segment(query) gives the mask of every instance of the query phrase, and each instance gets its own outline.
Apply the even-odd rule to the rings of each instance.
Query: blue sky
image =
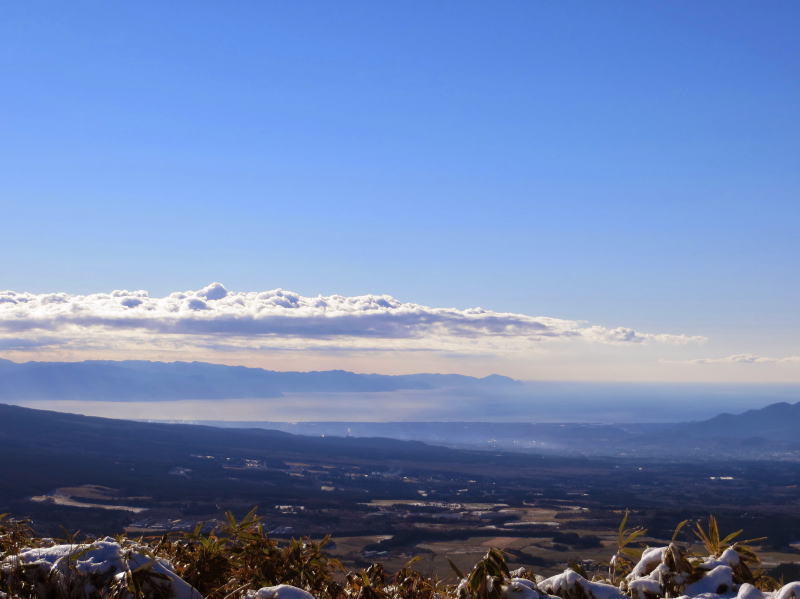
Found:
[[[800,151],[799,5],[793,2],[470,2],[8,3],[0,7],[0,186],[0,287],[21,292],[81,294],[143,288],[158,297],[220,281],[230,290],[290,289],[304,296],[386,294],[425,306],[486,309],[661,333],[708,337],[707,342],[674,349],[558,351],[537,368],[540,352],[487,363],[494,369],[538,378],[555,364],[562,378],[601,376],[608,363],[638,379],[786,381],[798,379],[797,363],[738,361],[699,369],[675,363],[745,355],[778,360],[799,355]],[[319,364],[383,370],[399,367],[335,354]],[[225,359],[288,366],[264,352]],[[451,359],[441,369],[472,372],[476,360]]]

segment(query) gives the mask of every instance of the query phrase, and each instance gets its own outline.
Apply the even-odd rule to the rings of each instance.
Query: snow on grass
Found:
[[[122,599],[133,596],[129,589],[138,586],[153,596],[162,596],[174,599],[202,599],[201,595],[187,583],[176,575],[171,565],[165,560],[148,555],[148,550],[135,544],[131,544],[124,547],[109,537],[89,544],[67,544],[26,550],[2,560],[0,570],[10,578],[15,578],[23,585],[35,589],[36,595],[44,597],[64,595],[80,598],[97,596],[106,589],[117,589],[116,596]]]

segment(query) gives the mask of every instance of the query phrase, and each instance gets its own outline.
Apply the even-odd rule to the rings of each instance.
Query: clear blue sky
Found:
[[[308,295],[382,293],[433,306],[470,306],[709,336],[724,350],[785,355],[800,353],[800,241],[800,3],[723,1],[654,2],[16,2],[0,6],[0,252],[0,288],[74,293],[143,288],[159,295],[220,280],[230,289],[254,290],[282,287]]]

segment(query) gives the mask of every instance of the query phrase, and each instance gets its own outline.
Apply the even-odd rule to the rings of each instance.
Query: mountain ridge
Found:
[[[257,428],[290,432],[294,434],[363,437],[374,436],[454,447],[488,450],[499,449],[512,451],[545,453],[549,455],[626,456],[692,456],[698,458],[729,456],[758,459],[799,459],[800,451],[796,430],[800,417],[800,403],[777,402],[764,407],[737,414],[723,413],[708,419],[674,423],[563,423],[551,422],[409,421],[362,422],[348,421],[308,421],[292,422],[270,421],[197,421],[198,424],[227,428]]]
[[[708,434],[739,435],[751,433],[756,429],[759,437],[784,440],[788,441],[797,438],[797,429],[800,422],[800,401],[794,403],[786,402],[777,402],[760,408],[748,410],[739,414],[723,413],[706,420],[686,425],[698,432],[704,432]]]
[[[311,371],[278,371],[259,368],[198,362],[166,362],[135,360],[116,361],[96,360],[73,362],[16,362],[0,359],[0,399],[17,400],[72,399],[115,401],[160,401],[164,400],[278,397],[291,392],[371,392],[409,390],[426,390],[456,387],[481,388],[506,387],[522,384],[514,379],[494,374],[481,378],[457,374],[420,373],[403,375],[364,374],[341,370]]]

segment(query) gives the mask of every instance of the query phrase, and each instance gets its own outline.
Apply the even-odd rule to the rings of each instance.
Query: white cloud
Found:
[[[779,364],[800,363],[800,356],[770,357],[748,353],[746,354],[736,354],[723,357],[713,358],[703,358],[681,361],[680,363],[703,365],[710,364]]]
[[[24,338],[7,336],[0,336],[0,350],[11,351],[34,351],[49,347],[57,346],[61,344],[61,340],[55,337],[41,337],[33,336]]]
[[[61,293],[36,294],[0,290],[0,337],[48,334],[48,340],[61,339],[63,343],[75,347],[85,344],[97,348],[109,343],[139,342],[164,345],[177,344],[204,347],[225,342],[244,349],[276,341],[294,348],[341,348],[380,347],[386,349],[427,349],[443,351],[513,350],[548,341],[576,341],[617,345],[651,343],[681,344],[704,341],[703,337],[658,333],[647,333],[624,327],[610,328],[567,319],[493,311],[481,308],[437,308],[402,301],[387,295],[305,297],[293,292],[279,289],[259,292],[230,292],[221,283],[213,283],[197,291],[174,292],[164,297],[153,297],[146,291],[117,291],[84,295]]]

